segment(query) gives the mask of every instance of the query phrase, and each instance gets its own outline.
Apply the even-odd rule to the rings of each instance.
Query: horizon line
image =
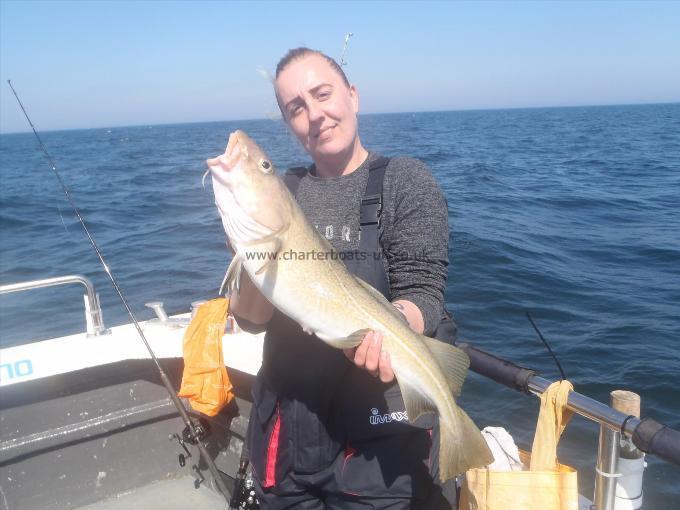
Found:
[[[489,111],[524,110],[548,109],[588,108],[601,107],[670,105],[680,104],[680,101],[662,101],[658,102],[591,104],[538,106],[493,107],[423,110],[409,110],[399,111],[358,113],[359,116],[408,114],[427,113],[441,113]],[[45,133],[107,129],[117,129],[147,127],[156,127],[233,122],[250,122],[264,120],[281,121],[280,115],[275,118],[269,117],[261,117],[242,119],[232,119],[188,121],[171,122],[155,124],[142,123],[138,124],[114,125],[50,129],[40,130],[39,133]],[[0,131],[0,136],[33,133],[29,128],[22,131],[10,131],[6,132]]]

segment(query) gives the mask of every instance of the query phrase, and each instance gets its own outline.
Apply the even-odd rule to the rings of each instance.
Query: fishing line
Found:
[[[69,233],[68,229],[64,220],[64,218],[61,209],[57,203],[57,207],[60,218],[65,231],[68,233]]]
[[[528,311],[525,311],[526,315],[531,324],[541,340],[547,349],[554,360],[560,372],[561,376],[561,380],[565,380],[566,376],[561,365],[558,360],[556,356],[549,345],[547,341],[543,336],[534,322]]]
[[[75,213],[104,270],[109,278],[128,315],[134,324],[138,334],[145,346],[159,373],[162,382],[169,394],[171,399],[190,434],[190,438],[197,446],[201,456],[206,463],[210,472],[214,478],[218,488],[224,497],[228,499],[228,491],[214,462],[202,442],[201,438],[205,433],[202,427],[192,421],[176,393],[170,380],[161,366],[142,330],[119,286],[86,224],[79,210],[72,199],[69,190],[62,179],[52,158],[34,126],[10,80],[7,81],[38,142],[40,147],[56,177],[68,201]]]

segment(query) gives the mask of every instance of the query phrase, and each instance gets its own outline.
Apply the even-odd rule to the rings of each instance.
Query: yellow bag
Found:
[[[473,510],[578,510],[578,497],[577,474],[575,469],[557,462],[556,454],[557,442],[573,413],[565,408],[569,392],[574,388],[567,380],[552,384],[541,396],[541,405],[531,454],[521,451],[520,456],[525,466],[530,464],[530,471],[492,471],[487,468],[471,469],[467,471],[461,493],[460,509]]]
[[[177,396],[188,398],[193,409],[209,416],[216,416],[233,398],[232,387],[224,363],[222,351],[222,339],[225,329],[229,300],[224,298],[217,298],[202,304],[198,309],[196,314],[184,335],[183,344],[184,368],[181,388]]]

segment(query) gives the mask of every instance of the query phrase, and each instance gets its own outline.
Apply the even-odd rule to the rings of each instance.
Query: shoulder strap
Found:
[[[364,236],[364,231],[368,228],[378,228],[382,209],[382,201],[383,183],[385,171],[390,159],[385,157],[381,157],[369,163],[369,175],[364,195],[361,202],[360,215],[360,223],[362,231],[362,239]]]
[[[385,157],[381,157],[369,163],[369,177],[362,201],[360,215],[360,224],[378,224],[382,203],[382,194],[384,174],[390,159]],[[308,169],[304,167],[295,167],[287,170],[283,177],[284,182],[293,196],[295,196],[302,178],[308,173]]]
[[[389,158],[379,158],[369,163],[369,174],[360,208],[360,235],[358,252],[368,256],[356,269],[355,274],[370,284],[388,299],[391,294],[388,275],[380,257],[374,256],[382,252],[379,234],[380,220],[383,202],[383,181],[386,169],[389,162]]]
[[[287,186],[291,194],[295,197],[302,178],[305,176],[308,171],[308,169],[304,167],[295,167],[287,170],[283,177],[284,184]]]

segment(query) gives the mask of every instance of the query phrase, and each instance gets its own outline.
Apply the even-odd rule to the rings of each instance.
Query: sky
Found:
[[[680,1],[465,2],[338,2],[64,1],[0,0],[0,133],[29,130],[7,83],[11,79],[39,131],[45,130],[267,118],[278,114],[268,74],[274,71],[277,61],[290,48],[306,45],[340,59],[346,33],[353,33],[345,56],[347,77],[358,87],[362,113],[672,102],[680,102]]]

